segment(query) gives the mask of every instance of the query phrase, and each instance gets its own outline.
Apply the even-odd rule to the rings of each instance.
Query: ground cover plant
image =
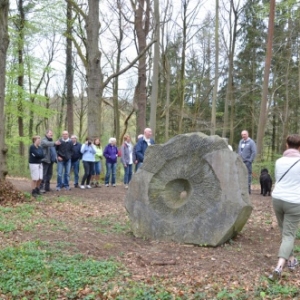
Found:
[[[154,241],[135,238],[130,231],[130,223],[123,204],[126,191],[121,184],[115,188],[105,187],[88,190],[71,189],[71,191],[51,192],[34,200],[26,196],[20,197],[18,192],[13,193],[19,196],[0,205],[0,299],[154,299],[299,299],[300,274],[298,268],[293,274],[285,270],[281,281],[273,283],[268,281],[267,277],[277,261],[277,253],[280,241],[280,236],[272,209],[270,197],[264,197],[259,194],[259,186],[255,187],[251,199],[254,208],[251,216],[242,232],[236,238],[218,248],[213,248]],[[30,192],[30,181],[25,179],[9,179],[14,185],[25,194]],[[300,260],[300,229],[297,234],[295,253]]]

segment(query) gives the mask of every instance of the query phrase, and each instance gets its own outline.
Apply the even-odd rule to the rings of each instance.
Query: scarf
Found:
[[[291,149],[286,149],[288,150],[284,151],[283,156],[288,157],[300,157],[300,154],[298,150],[297,149],[289,148]]]

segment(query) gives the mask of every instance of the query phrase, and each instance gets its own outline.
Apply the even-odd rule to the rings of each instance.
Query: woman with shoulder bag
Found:
[[[279,259],[276,267],[273,272],[269,277],[270,280],[276,280],[280,279],[284,267],[286,263],[289,270],[293,271],[298,264],[298,262],[293,253],[294,243],[296,234],[300,220],[300,152],[299,154],[300,146],[300,135],[296,134],[293,134],[288,136],[286,140],[287,150],[283,153],[283,157],[277,160],[275,166],[275,176],[276,180],[275,187],[272,193],[273,207],[282,236],[282,239],[278,255]]]

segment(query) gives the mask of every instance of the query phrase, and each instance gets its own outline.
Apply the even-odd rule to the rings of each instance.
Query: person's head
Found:
[[[33,144],[38,145],[40,145],[41,140],[40,136],[33,136],[32,139]]]
[[[145,128],[144,133],[144,135],[146,139],[150,139],[152,135],[152,130],[149,128]]]
[[[243,130],[241,133],[241,136],[243,140],[247,140],[249,136],[249,134],[247,130]]]
[[[48,138],[52,138],[53,137],[53,133],[52,130],[48,129],[47,131],[46,129],[46,135]]]
[[[286,140],[286,144],[288,149],[292,148],[293,149],[298,149],[299,151],[300,145],[300,135],[298,134],[292,134],[288,136]]]
[[[114,145],[116,145],[116,138],[112,137],[109,139],[109,144]]]
[[[90,137],[86,137],[86,141],[88,145],[91,145],[93,141]]]
[[[77,140],[77,136],[76,135],[73,135],[72,134],[71,139],[74,145],[75,143],[76,145]]]
[[[62,138],[65,140],[67,140],[69,137],[68,131],[63,131],[62,134]]]
[[[130,142],[131,138],[129,134],[125,134],[123,139],[125,143],[126,142]]]
[[[94,141],[94,145],[98,146],[99,148],[101,146],[100,139],[99,138],[95,138]]]

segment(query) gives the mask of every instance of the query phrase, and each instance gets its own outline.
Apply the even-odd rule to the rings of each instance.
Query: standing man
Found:
[[[50,191],[50,181],[52,177],[53,171],[53,164],[56,160],[56,151],[55,146],[60,145],[60,144],[59,140],[55,142],[53,142],[53,134],[52,130],[47,130],[45,136],[41,141],[41,146],[43,150],[44,154],[44,158],[42,159],[43,171],[43,178],[40,187],[40,192],[45,193],[46,191]]]
[[[81,149],[81,143],[77,142],[77,136],[72,134],[71,139],[73,146],[73,152],[71,158],[71,171],[73,168],[74,176],[74,187],[78,189],[79,173],[80,160],[82,156]]]
[[[241,133],[242,138],[239,143],[238,149],[238,153],[241,157],[248,170],[248,186],[249,194],[251,194],[251,190],[252,172],[252,164],[255,158],[256,154],[256,145],[254,141],[249,137],[249,134],[247,130],[243,130]]]
[[[69,183],[70,175],[71,163],[71,159],[73,152],[73,144],[69,137],[68,131],[63,131],[62,134],[62,138],[58,141],[60,141],[60,144],[56,146],[57,156],[57,185],[56,190],[60,192],[61,188],[65,187],[66,190],[70,190]]]
[[[137,162],[138,160],[136,167],[136,171],[143,163],[144,159],[144,155],[146,150],[149,145],[153,145],[155,143],[153,139],[151,138],[152,136],[152,131],[150,128],[146,128],[144,131],[144,133],[143,137],[139,139],[136,145],[135,151],[136,157]]]

